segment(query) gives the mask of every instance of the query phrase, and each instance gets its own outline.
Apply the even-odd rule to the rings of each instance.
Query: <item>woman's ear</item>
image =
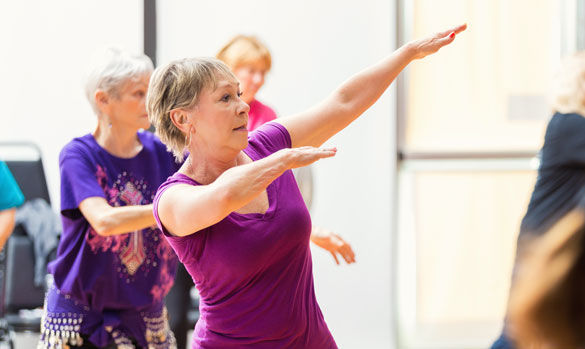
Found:
[[[94,95],[94,100],[96,105],[99,110],[103,112],[104,110],[107,106],[109,102],[109,96],[105,91],[101,90],[97,90]]]
[[[169,113],[172,123],[181,131],[186,134],[190,133],[191,126],[191,122],[187,113],[185,110],[178,108],[170,111]]]

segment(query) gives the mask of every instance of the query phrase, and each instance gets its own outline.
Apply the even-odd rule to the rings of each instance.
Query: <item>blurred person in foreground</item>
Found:
[[[493,345],[491,349],[524,348],[577,348],[585,346],[585,310],[583,306],[585,275],[583,248],[582,204],[585,199],[585,52],[580,52],[565,59],[553,83],[551,103],[554,114],[548,124],[540,154],[540,163],[537,180],[525,215],[521,223],[507,314],[502,335]]]
[[[543,235],[530,241],[525,241],[525,246],[518,262],[515,282],[511,289],[507,314],[507,334],[519,349],[554,349],[585,348],[585,251],[584,247],[585,219],[585,204],[581,205],[568,213]]]
[[[173,283],[178,259],[156,226],[152,211],[154,195],[158,186],[178,169],[179,165],[156,136],[144,130],[150,127],[145,107],[145,98],[154,64],[144,55],[134,55],[111,48],[93,69],[86,82],[86,96],[97,118],[97,127],[93,132],[71,140],[61,151],[59,159],[61,179],[61,214],[63,230],[56,258],[48,267],[55,281],[47,293],[38,348],[176,348],[175,339],[169,327],[163,300]]]
[[[316,300],[309,243],[312,226],[310,216],[290,169],[304,166],[335,155],[336,148],[318,148],[326,141],[349,125],[376,102],[396,77],[410,62],[430,55],[454,41],[457,34],[466,29],[465,24],[426,38],[407,43],[377,63],[352,76],[317,106],[304,112],[268,122],[248,134],[247,125],[249,107],[242,99],[238,80],[224,63],[214,58],[188,58],[174,61],[155,69],[149,89],[147,103],[148,114],[162,141],[172,149],[179,160],[188,155],[180,170],[159,187],[154,202],[154,214],[160,228],[194,280],[200,295],[200,319],[195,327],[192,348],[252,347],[257,348],[337,348],[336,344],[326,324]]]

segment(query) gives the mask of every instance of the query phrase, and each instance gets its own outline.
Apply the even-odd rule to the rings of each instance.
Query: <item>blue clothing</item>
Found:
[[[506,335],[502,333],[500,337],[493,343],[490,349],[513,349],[516,347],[515,346],[512,341],[505,336]]]
[[[24,196],[5,162],[0,160],[0,210],[4,210],[20,206],[24,201]]]
[[[520,231],[521,238],[527,234],[533,234],[540,235],[545,232],[562,217],[578,205],[584,196],[585,190],[585,117],[578,114],[564,114],[556,113],[551,119],[547,127],[544,139],[544,143],[540,153],[541,160],[536,183],[525,215],[521,222]]]

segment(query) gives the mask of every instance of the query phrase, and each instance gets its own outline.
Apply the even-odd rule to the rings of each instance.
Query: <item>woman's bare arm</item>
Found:
[[[350,124],[374,103],[383,93],[402,70],[411,62],[436,52],[442,47],[454,41],[456,35],[466,29],[466,24],[438,33],[431,37],[411,42],[399,48],[390,55],[376,64],[363,70],[346,81],[327,98],[316,106],[302,113],[288,117],[280,118],[275,121],[284,126],[290,134],[293,147],[308,146],[320,146],[327,140]]]
[[[162,223],[171,234],[178,236],[186,236],[201,230],[218,222],[234,211],[244,206],[265,190],[267,186],[284,172],[289,169],[308,165],[320,159],[335,156],[336,149],[322,149],[310,147],[302,147],[300,148],[287,148],[279,151],[263,159],[247,164],[234,167],[226,171],[212,183],[208,185],[195,186],[180,184],[168,188],[161,196],[158,208],[158,214]]]

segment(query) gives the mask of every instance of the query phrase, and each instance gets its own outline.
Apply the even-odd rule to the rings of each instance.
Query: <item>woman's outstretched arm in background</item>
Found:
[[[438,50],[454,41],[456,35],[466,29],[467,25],[463,24],[443,32],[438,33],[430,37],[410,42],[399,48],[387,57],[353,76],[345,82],[323,101],[307,111],[292,116],[275,119],[288,130],[291,137],[292,147],[310,146],[318,147],[334,135],[350,124],[374,103],[383,93],[397,76],[408,64],[414,60],[423,58],[438,51]]]

